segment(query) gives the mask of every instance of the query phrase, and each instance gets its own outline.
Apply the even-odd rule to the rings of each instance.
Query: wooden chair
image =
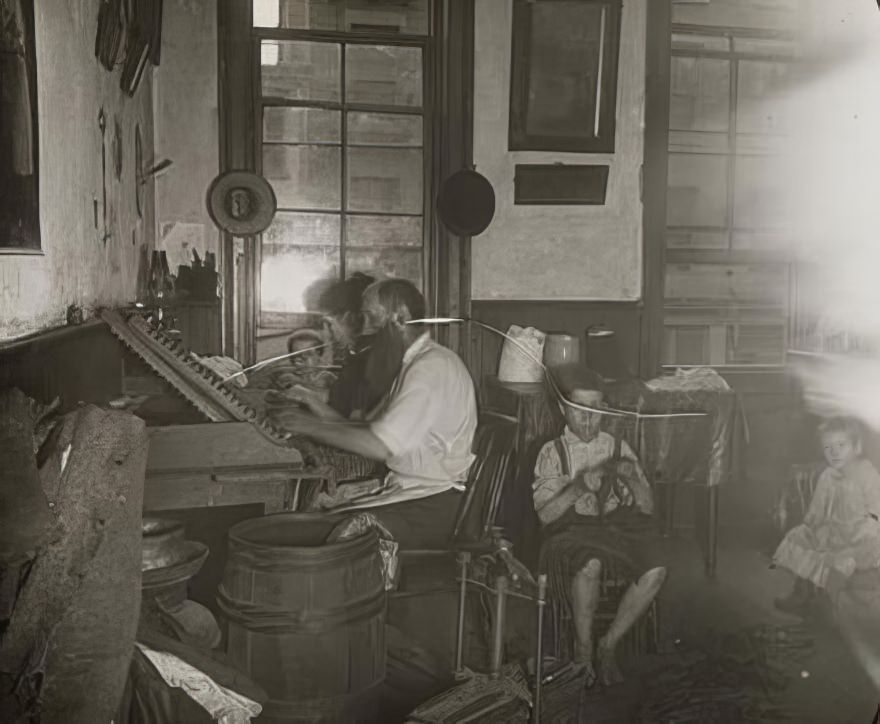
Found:
[[[535,599],[537,585],[526,568],[512,557],[509,543],[503,537],[503,532],[495,524],[505,487],[513,472],[517,429],[516,419],[493,412],[483,412],[480,418],[473,445],[475,460],[470,470],[464,494],[446,548],[439,550],[404,550],[399,553],[401,568],[401,588],[391,594],[392,599],[443,592],[459,591],[458,623],[455,656],[455,670],[463,672],[463,644],[467,588],[476,586],[495,597],[492,638],[491,672],[497,674],[501,668],[506,596],[511,595]],[[441,585],[413,586],[406,571],[424,567],[432,559],[445,559],[447,563],[458,562],[458,576],[450,575]],[[490,558],[490,583],[476,580],[471,576],[474,557]],[[529,594],[518,592],[517,588],[524,584],[532,588]]]
[[[783,536],[792,528],[802,523],[808,509],[820,475],[825,466],[820,463],[791,464],[788,480],[781,487],[771,513],[776,535],[776,545],[780,542]]]
[[[605,562],[602,567],[600,581],[600,599],[598,608],[594,618],[595,626],[594,635],[596,640],[604,634],[614,619],[619,604],[626,590],[633,582],[633,575],[613,562]],[[634,655],[657,652],[659,644],[660,614],[658,600],[655,598],[644,615],[621,641],[622,650]],[[554,656],[561,660],[570,660],[573,654],[574,626],[569,609],[565,602],[551,598],[548,602],[550,613],[550,643]]]
[[[466,486],[446,548],[430,550],[404,550],[399,553],[401,564],[401,589],[391,595],[398,597],[418,595],[459,589],[454,580],[450,579],[439,586],[432,584],[423,586],[416,577],[407,577],[407,571],[432,559],[443,559],[454,562],[460,552],[467,551],[473,554],[483,553],[492,545],[494,528],[503,492],[513,467],[514,451],[517,427],[515,419],[498,413],[481,413],[472,448],[475,458],[468,475]]]
[[[540,711],[542,671],[542,630],[547,578],[541,577],[535,581],[526,567],[512,556],[511,547],[496,522],[505,488],[515,472],[517,425],[515,418],[493,412],[482,412],[472,448],[475,456],[466,484],[466,489],[451,532],[448,547],[442,550],[400,551],[402,580],[406,580],[406,571],[432,558],[445,558],[449,561],[456,560],[458,567],[458,577],[450,576],[448,585],[413,590],[404,583],[403,589],[391,594],[392,598],[458,590],[458,603],[454,674],[457,679],[467,682],[473,674],[464,667],[463,654],[467,595],[470,588],[492,598],[492,621],[490,663],[488,675],[490,682],[504,678],[503,646],[508,598],[512,596],[535,602],[538,628],[535,685],[532,691],[533,715]],[[483,580],[474,575],[474,558],[486,564]],[[484,691],[485,687],[477,685],[477,690]]]

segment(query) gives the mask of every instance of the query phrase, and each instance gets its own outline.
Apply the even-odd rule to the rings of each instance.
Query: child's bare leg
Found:
[[[598,652],[599,673],[603,684],[610,685],[621,682],[623,678],[617,663],[615,653],[618,643],[644,613],[658,593],[666,577],[666,568],[656,567],[643,574],[639,580],[628,588],[621,601],[613,621],[607,632],[599,641]]]
[[[595,672],[593,664],[593,626],[594,616],[599,603],[600,593],[600,581],[601,565],[598,559],[590,559],[582,569],[575,574],[571,586],[574,623],[577,640],[575,644],[575,660],[586,665],[587,669],[587,682],[592,683],[595,679]]]

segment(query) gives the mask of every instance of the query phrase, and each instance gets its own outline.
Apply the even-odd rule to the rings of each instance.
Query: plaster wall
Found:
[[[205,200],[208,187],[219,171],[217,7],[215,0],[166,0],[164,4],[163,42],[161,63],[154,73],[154,90],[156,159],[172,159],[173,165],[156,177],[156,197],[158,246],[168,252],[169,262],[175,275],[177,265],[191,263],[193,249],[204,259],[206,251],[218,252],[219,232],[207,213]]]
[[[642,229],[641,168],[643,159],[646,17],[648,0],[628,0],[623,3],[618,74],[616,149],[614,154],[597,154],[508,151],[508,130],[513,0],[481,0],[475,4],[474,153],[475,168],[490,180],[496,192],[496,216],[487,230],[472,241],[472,298],[477,299],[531,299],[631,301],[640,299],[642,283]],[[517,163],[558,163],[574,164],[606,164],[610,166],[606,202],[603,206],[514,206],[514,168]]]
[[[145,159],[152,159],[153,141],[151,71],[148,65],[134,98],[129,98],[119,87],[120,69],[110,73],[100,66],[94,54],[99,0],[55,0],[35,3],[35,20],[39,132],[41,254],[0,254],[0,339],[7,339],[64,324],[68,305],[79,305],[89,317],[97,307],[123,304],[134,300],[142,245],[154,245],[154,208],[152,183],[145,184],[143,219],[136,210],[134,151],[135,124],[140,124]],[[107,120],[103,142],[106,150],[106,211],[108,237],[104,240],[102,160],[102,136],[97,119],[102,106]],[[113,168],[115,129],[118,123],[123,168],[118,181]]]

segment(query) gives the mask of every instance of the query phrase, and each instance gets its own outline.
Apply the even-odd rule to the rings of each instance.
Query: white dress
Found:
[[[868,459],[855,460],[843,473],[827,467],[821,474],[803,523],[790,531],[785,537],[774,555],[774,564],[790,570],[799,577],[809,580],[819,587],[825,588],[832,570],[847,579],[857,569],[880,568],[880,475]]]

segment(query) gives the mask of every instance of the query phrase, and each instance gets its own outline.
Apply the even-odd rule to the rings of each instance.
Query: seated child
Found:
[[[533,500],[547,539],[542,551],[542,569],[548,570],[550,583],[557,597],[570,607],[575,630],[574,658],[587,666],[587,681],[590,686],[598,677],[607,686],[623,680],[614,655],[617,644],[648,608],[665,580],[666,568],[648,566],[641,544],[651,525],[647,515],[653,511],[652,492],[634,453],[626,442],[600,430],[603,394],[601,381],[586,370],[578,374],[561,377],[557,385],[563,397],[559,402],[566,424],[563,434],[544,445],[537,459],[533,489]],[[593,623],[599,602],[602,565],[614,561],[633,573],[635,581],[624,594],[611,625],[596,647],[598,666],[594,668]]]
[[[857,422],[850,418],[830,418],[820,425],[820,436],[823,454],[828,465],[819,478],[803,523],[788,532],[773,556],[773,566],[787,568],[796,576],[793,589],[788,596],[774,600],[775,607],[789,613],[806,614],[819,589],[835,595],[857,569],[870,569],[880,566],[880,475],[870,461],[862,457],[861,431]]]
[[[295,386],[303,387],[317,394],[320,399],[326,400],[329,388],[336,379],[335,374],[328,369],[325,363],[327,344],[322,332],[316,329],[304,328],[294,332],[288,339],[288,352],[297,354],[288,358],[291,369],[273,374],[273,383],[282,389],[289,389]]]

